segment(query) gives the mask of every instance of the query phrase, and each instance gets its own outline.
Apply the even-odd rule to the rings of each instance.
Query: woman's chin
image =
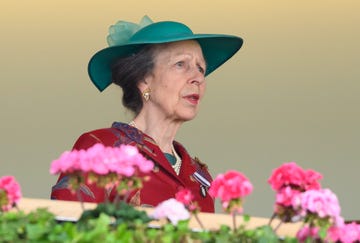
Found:
[[[185,122],[190,121],[194,119],[195,119],[195,118],[197,114],[193,114],[191,115],[183,116],[181,120],[183,120]]]

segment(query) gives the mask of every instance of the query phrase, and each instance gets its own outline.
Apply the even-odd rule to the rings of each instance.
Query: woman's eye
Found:
[[[183,62],[185,61],[178,61],[178,63],[177,61],[175,65],[179,67],[183,67],[185,63]]]
[[[199,73],[205,74],[205,70],[202,66],[198,65],[198,70],[201,72]]]

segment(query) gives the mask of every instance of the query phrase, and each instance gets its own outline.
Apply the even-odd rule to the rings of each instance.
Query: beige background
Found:
[[[193,155],[198,156],[210,166],[213,175],[232,169],[240,170],[248,176],[256,188],[245,204],[245,212],[257,216],[270,217],[275,196],[266,182],[272,170],[284,162],[295,161],[304,168],[312,168],[324,174],[322,185],[331,189],[339,196],[343,214],[347,218],[360,219],[359,163],[359,85],[360,2],[356,0],[319,0],[315,1],[273,0],[171,1],[85,1],[63,0],[59,1],[37,0],[28,1],[2,0],[0,4],[0,79],[1,83],[0,96],[1,121],[0,132],[0,175],[12,174],[20,181],[24,196],[47,198],[56,177],[49,174],[49,164],[65,150],[69,150],[78,135],[88,130],[109,126],[114,120],[127,121],[132,118],[121,106],[120,93],[114,86],[100,94],[87,78],[87,62],[94,52],[106,46],[105,38],[108,26],[120,19],[137,22],[147,13],[154,21],[175,20],[186,23],[196,32],[234,34],[244,37],[244,46],[238,54],[216,72],[208,76],[208,90],[199,115],[195,120],[184,125],[177,137]]]

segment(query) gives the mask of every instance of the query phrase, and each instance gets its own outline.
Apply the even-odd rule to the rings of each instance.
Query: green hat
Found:
[[[150,44],[164,43],[187,40],[195,40],[200,44],[207,66],[205,76],[211,73],[235,54],[239,50],[242,45],[243,41],[240,37],[230,35],[216,34],[194,34],[189,27],[179,22],[167,21],[157,22],[153,23],[146,15],[139,24],[122,21],[117,22],[115,25],[110,26],[107,40],[110,47],[101,50],[94,55],[90,60],[88,66],[88,71],[90,78],[97,88],[102,91],[112,83],[112,79],[111,68],[114,62],[119,58],[128,56],[139,51],[145,44]]]

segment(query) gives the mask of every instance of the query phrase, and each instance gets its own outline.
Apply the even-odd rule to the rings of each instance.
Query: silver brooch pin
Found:
[[[200,173],[196,172],[193,175],[193,176],[200,184],[200,194],[204,197],[206,197],[207,193],[207,188],[209,188],[211,184],[210,183],[207,179],[203,177]]]
[[[207,189],[204,185],[200,185],[200,192],[202,197],[206,197],[207,193]]]

